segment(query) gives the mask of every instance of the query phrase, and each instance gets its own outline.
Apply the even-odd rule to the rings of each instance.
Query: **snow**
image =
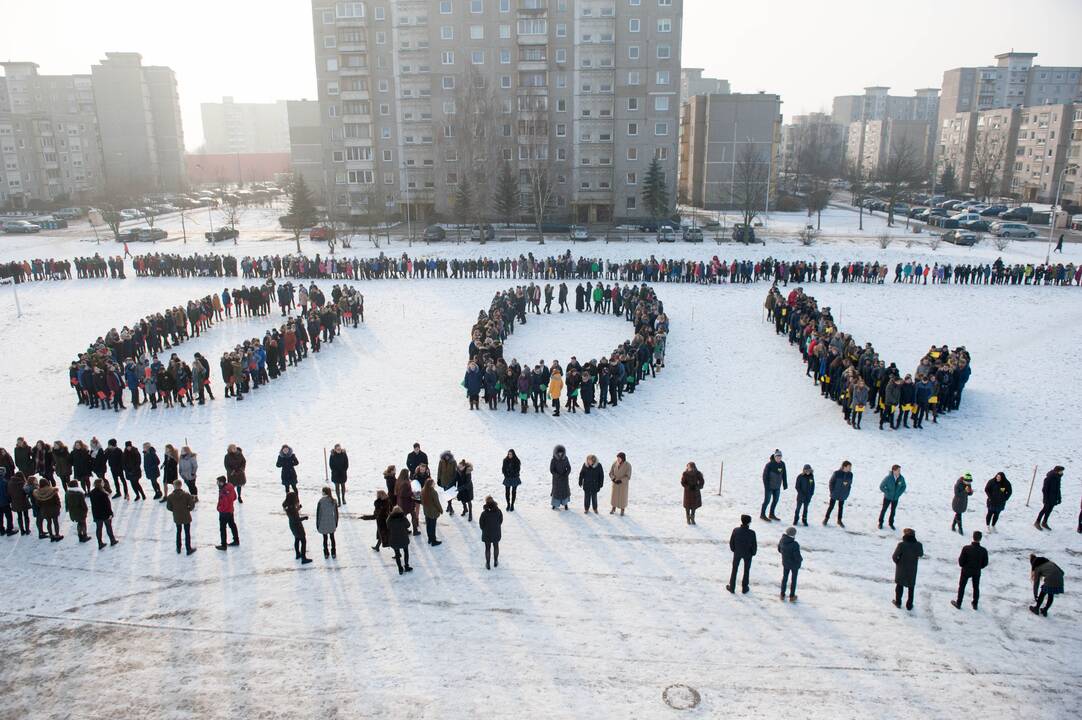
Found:
[[[1082,644],[1082,617],[1074,590],[1082,544],[1075,530],[1082,421],[1071,402],[1080,379],[1079,288],[813,285],[807,289],[834,312],[841,328],[909,371],[930,344],[966,345],[975,369],[959,411],[922,431],[879,432],[871,415],[858,433],[805,377],[799,355],[762,320],[766,284],[712,287],[657,285],[671,323],[666,368],[615,409],[558,417],[467,410],[461,380],[471,324],[507,280],[404,280],[361,283],[368,322],[239,404],[220,397],[202,408],[112,413],[77,408],[64,371],[71,358],[105,330],[186,299],[242,284],[241,279],[129,279],[23,284],[18,289],[24,316],[16,318],[8,288],[0,288],[0,335],[9,340],[0,369],[0,437],[9,451],[15,439],[109,439],[190,444],[199,455],[203,498],[194,522],[195,556],[175,555],[171,517],[158,505],[115,501],[118,547],[101,551],[74,541],[74,527],[62,515],[63,543],[0,538],[4,671],[0,676],[4,717],[403,717],[663,717],[675,712],[698,693],[695,717],[946,717],[977,701],[982,717],[1073,717],[1082,693],[1075,667]],[[505,514],[500,568],[486,572],[477,524],[442,516],[439,548],[411,545],[412,575],[400,579],[387,552],[373,553],[374,523],[362,521],[387,464],[402,465],[414,440],[434,459],[446,448],[474,463],[478,510],[486,493],[502,499],[499,462],[511,446],[523,460],[517,512]],[[761,468],[774,448],[782,448],[792,478],[807,461],[819,480],[808,527],[797,531],[805,559],[795,605],[777,601],[780,565],[776,544],[787,523],[752,522],[760,541],[749,595],[725,593],[730,563],[727,539],[743,511],[758,516]],[[590,243],[572,252],[599,256],[742,257],[963,261],[998,257],[995,247],[879,246],[855,237],[802,247],[791,241],[753,247]],[[983,483],[1001,469],[1016,488],[996,533],[985,538],[990,555],[979,612],[952,609],[962,537],[949,532],[952,484],[965,471],[976,479],[965,531],[983,529]],[[627,516],[607,515],[608,486],[601,493],[602,515],[583,517],[577,491],[569,513],[549,510],[547,462],[555,443],[565,444],[575,469],[592,452],[607,466],[623,450],[634,468]],[[586,358],[626,338],[631,326],[613,317],[530,318],[508,343],[508,353],[521,359]],[[898,527],[914,527],[925,548],[914,612],[894,609],[891,554],[899,534],[875,529],[879,481],[896,461],[910,484],[899,508]],[[350,453],[349,503],[342,509],[336,562],[322,559],[313,514],[323,480],[322,451],[338,441]],[[240,550],[218,553],[213,481],[229,442],[241,444],[249,460],[245,503],[238,507]],[[284,442],[298,453],[312,564],[302,568],[293,559],[274,457]],[[1068,586],[1046,619],[1029,614],[1028,553],[1045,553],[1066,569]],[[2,238],[0,258],[73,255],[94,250],[73,228],[49,235]],[[1032,529],[1037,506],[1024,507],[1031,477],[1057,464],[1065,465],[1064,504],[1053,513],[1051,534]],[[179,349],[186,359],[198,350],[211,358],[278,320],[226,320]],[[821,527],[830,472],[845,458],[855,465],[846,530]],[[543,251],[527,243],[424,247],[396,241],[383,252],[463,257]],[[696,461],[708,479],[697,527],[682,524],[680,473],[687,461]],[[290,251],[293,238],[254,240],[254,231],[217,251],[258,254]],[[1015,242],[1002,254],[1007,261],[1043,260],[1044,244]],[[202,242],[158,244],[159,251],[195,252],[209,247]],[[778,508],[787,519],[796,499],[790,488]],[[1068,244],[1064,260],[1078,263],[1082,248]],[[563,252],[567,243],[548,243],[543,252]],[[380,253],[358,241],[354,253]]]

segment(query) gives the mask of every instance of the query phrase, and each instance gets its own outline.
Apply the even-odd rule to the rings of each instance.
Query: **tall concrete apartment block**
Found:
[[[943,77],[938,126],[958,113],[1005,107],[1042,106],[1082,101],[1082,67],[1050,67],[1032,64],[1038,53],[1008,52],[995,56],[996,64],[992,66],[955,68],[945,71]]]
[[[555,183],[554,217],[590,222],[642,217],[641,183],[652,158],[658,156],[674,199],[679,102],[682,0],[377,0],[340,2],[312,0],[326,183],[321,195],[338,212],[363,212],[373,202],[389,203],[416,216],[454,216],[459,185],[473,176],[474,193],[487,195],[504,161],[518,173],[524,202],[528,193],[528,173],[544,163]]]
[[[729,80],[709,77],[703,77],[704,68],[682,68],[681,73],[681,102],[687,102],[690,97],[702,94],[727,94],[731,92]]]
[[[1021,109],[1010,190],[1010,194],[1025,202],[1054,202],[1060,177],[1068,158],[1076,106],[1072,104],[1032,105]]]
[[[957,113],[943,122],[940,128],[937,153],[937,177],[941,177],[946,164],[951,164],[957,179],[959,191],[987,197],[1006,197],[1010,192],[1016,153],[1020,116],[1019,108],[998,108],[989,110]]]
[[[315,100],[286,101],[287,111],[291,168],[292,174],[303,176],[305,182],[314,193],[318,193],[326,184],[324,176],[324,144],[320,103]]]
[[[211,154],[239,153],[243,154],[262,153],[284,153],[290,150],[289,127],[286,101],[271,103],[238,103],[231,97],[224,97],[220,103],[201,103],[201,115],[205,140],[204,152]]]
[[[1082,206],[1082,105],[1076,105],[1073,110],[1071,128],[1071,137],[1067,155],[1067,162],[1069,166],[1064,176],[1062,186],[1063,205]]]
[[[781,140],[781,101],[778,95],[761,93],[751,94],[703,94],[691,97],[682,107],[680,146],[680,199],[694,206],[710,209],[735,207],[740,203],[740,179],[737,173],[738,164],[745,158],[754,158],[763,164],[764,198],[776,188],[778,167],[777,159]]]
[[[139,53],[107,53],[105,59],[92,67],[91,75],[107,181],[110,190],[123,193],[177,191],[185,187],[184,143],[176,81],[173,71],[167,67],[143,66]]]
[[[59,203],[85,203],[100,192],[104,185],[101,149],[90,75],[51,76],[38,74],[36,64],[31,62],[0,62],[5,73],[0,79],[0,160],[3,164],[3,172],[0,176],[0,207],[23,209]]]
[[[935,128],[939,113],[939,90],[935,88],[922,88],[915,90],[913,96],[898,96],[889,94],[890,87],[880,86],[866,87],[863,95],[836,96],[833,100],[832,116],[834,122],[845,128],[843,141],[848,146],[852,137],[850,131],[860,127],[860,122],[877,121],[895,121],[907,123],[923,123],[929,127],[929,133],[934,141]]]

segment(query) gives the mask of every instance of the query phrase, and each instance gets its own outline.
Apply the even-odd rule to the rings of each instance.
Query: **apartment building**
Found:
[[[1007,52],[995,56],[996,64],[988,66],[954,68],[944,72],[938,126],[958,113],[1006,107],[1039,106],[1070,103],[1082,100],[1082,67],[1073,66],[1047,67],[1033,64],[1038,53],[1018,52]]]
[[[286,101],[270,103],[236,103],[233,97],[225,96],[220,103],[201,103],[201,111],[204,139],[204,152],[208,154],[227,154],[232,153],[247,154],[288,152],[290,147],[288,115]]]
[[[658,157],[675,199],[682,0],[378,0],[337,2],[312,0],[326,193],[337,212],[363,213],[374,201],[389,204],[415,217],[454,216],[465,186],[477,205],[486,206],[505,163],[517,174],[523,207],[528,206],[534,179],[544,176],[552,189],[551,216],[582,222],[604,222],[643,216],[640,183],[652,159]]]
[[[863,95],[836,96],[833,100],[832,115],[834,122],[845,128],[843,142],[848,145],[851,139],[849,131],[863,121],[895,121],[907,123],[923,123],[929,126],[934,139],[935,127],[939,117],[939,88],[922,88],[915,90],[913,96],[898,96],[889,94],[890,87],[882,86],[867,86]]]
[[[682,107],[680,145],[680,198],[695,207],[714,209],[737,207],[741,201],[743,178],[737,173],[740,163],[749,159],[763,165],[762,172],[756,174],[764,186],[759,194],[767,199],[777,184],[778,165],[777,160],[781,136],[781,101],[779,95],[762,93],[750,94],[735,93],[692,96]]]
[[[141,54],[125,52],[106,53],[106,58],[91,68],[94,101],[98,120],[108,190],[122,193],[176,191],[186,187],[183,133],[175,75],[169,67],[143,66]]]
[[[90,75],[39,75],[37,64],[30,62],[1,62],[4,73],[0,80],[0,154],[3,164],[0,186],[0,207],[31,209],[59,203],[85,203],[102,190],[104,182],[101,150]]]
[[[1062,205],[1068,206],[1082,207],[1082,106],[1075,105],[1072,117],[1071,134],[1067,157],[1068,168],[1063,178],[1062,185]]]
[[[682,68],[681,73],[681,89],[680,93],[681,103],[687,102],[690,97],[702,94],[727,94],[731,92],[729,80],[709,77],[703,77],[704,68]]]
[[[837,157],[840,171],[841,161],[844,151],[846,130],[848,126],[835,123],[831,115],[824,113],[810,113],[793,116],[790,123],[783,126],[781,138],[781,156],[780,171],[786,173],[799,173],[801,154],[808,143],[814,143],[823,148],[823,157]]]
[[[291,173],[304,177],[305,182],[314,193],[322,193],[323,189],[329,186],[324,177],[324,135],[322,127],[321,106],[317,101],[302,100],[286,102],[290,148]]]
[[[947,164],[953,168],[960,192],[973,194],[982,198],[1006,197],[1010,192],[1021,114],[1019,108],[998,108],[989,110],[958,113],[944,121],[939,130],[937,156],[937,177],[941,177]]]
[[[1072,104],[1054,104],[1021,108],[1010,185],[1010,193],[1024,202],[1035,202],[1050,203],[1054,202],[1060,175],[1066,165],[1072,136],[1076,106]]]
[[[902,152],[913,153],[917,167],[930,168],[933,146],[931,142],[931,127],[927,122],[888,119],[850,123],[846,137],[846,166],[859,168],[862,176],[866,178],[875,178],[887,162],[895,153]]]

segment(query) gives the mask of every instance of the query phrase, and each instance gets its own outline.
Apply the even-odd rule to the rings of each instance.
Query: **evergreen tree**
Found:
[[[517,221],[520,214],[520,200],[518,179],[509,162],[504,162],[497,183],[495,205],[498,214],[505,223]]]
[[[953,164],[948,162],[945,165],[940,178],[940,185],[943,193],[947,195],[952,195],[957,188],[957,178]]]
[[[667,185],[659,161],[656,157],[651,162],[643,182],[642,197],[645,210],[649,212],[652,219],[656,220],[660,217],[667,215],[669,210],[669,197]]]
[[[288,213],[285,217],[289,227],[293,231],[297,247],[297,252],[301,254],[301,248],[299,240],[302,230],[306,227],[311,227],[318,222],[319,216],[311,192],[306,183],[303,176],[298,173],[294,177],[290,193],[290,204]]]
[[[462,174],[456,187],[455,192],[455,207],[458,217],[459,222],[463,222],[468,223],[472,222],[472,211],[474,202],[473,191],[468,172]]]

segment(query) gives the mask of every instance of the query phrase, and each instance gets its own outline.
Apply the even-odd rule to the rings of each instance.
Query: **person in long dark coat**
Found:
[[[281,482],[287,494],[290,492],[297,493],[297,485],[298,477],[296,469],[299,462],[292,450],[288,445],[283,445],[276,462],[276,466],[281,469]]]
[[[696,524],[695,515],[696,510],[703,505],[701,491],[705,484],[702,473],[698,470],[694,462],[689,462],[681,477],[681,485],[683,489],[683,505],[685,512],[687,524],[692,525]]]
[[[103,549],[106,545],[103,541],[103,529],[107,531],[110,546],[115,546],[118,542],[114,535],[112,525],[113,512],[109,493],[105,489],[105,479],[97,478],[94,482],[93,488],[89,494],[89,498],[91,506],[91,514],[96,526],[96,534],[99,550]]]
[[[809,505],[815,490],[815,480],[813,470],[810,465],[805,464],[802,471],[797,477],[795,481],[795,487],[797,499],[796,509],[795,507],[793,525],[796,526],[801,519],[805,527],[808,525],[807,520],[807,514]]]
[[[491,569],[490,563],[498,568],[499,556],[499,544],[502,538],[502,528],[503,514],[495,500],[491,496],[487,496],[482,511],[479,517],[479,526],[481,530],[482,540],[485,546],[486,569]]]
[[[339,505],[346,505],[346,493],[347,473],[349,465],[348,455],[344,449],[340,444],[336,444],[330,454],[328,461],[330,472],[331,480],[334,487],[336,499]]]
[[[1048,520],[1054,507],[1062,502],[1061,483],[1064,470],[1064,466],[1058,465],[1047,473],[1042,486],[1042,508],[1038,515],[1034,525],[1038,530],[1049,529]]]
[[[388,493],[383,490],[379,490],[373,504],[373,513],[368,515],[362,515],[362,520],[374,520],[376,523],[376,544],[371,548],[378,552],[382,546],[389,546],[389,540],[387,522],[391,508]]]
[[[755,532],[749,528],[752,520],[751,515],[743,514],[741,518],[741,525],[733,530],[730,539],[730,549],[733,554],[730,581],[726,588],[731,593],[735,593],[736,578],[741,561],[744,563],[741,587],[743,593],[749,592],[750,586],[749,577],[752,558],[757,552],[757,541]]]
[[[87,522],[88,508],[86,496],[78,481],[73,480],[68,483],[65,495],[65,504],[70,520],[76,524],[79,542],[84,543],[91,539],[87,531]]]
[[[230,444],[227,448],[227,452],[223,460],[227,481],[234,486],[237,496],[237,502],[243,504],[242,492],[246,482],[246,459],[241,448],[234,444]]]
[[[975,531],[972,536],[973,542],[963,547],[958,560],[958,564],[961,569],[957,598],[950,602],[956,609],[960,609],[967,584],[971,581],[973,586],[973,593],[972,606],[974,610],[978,609],[981,571],[988,565],[988,551],[980,545],[983,535],[980,531]]]
[[[391,511],[387,521],[387,525],[389,545],[394,551],[395,561],[400,575],[413,570],[409,563],[410,523],[402,508],[395,506]]]
[[[782,557],[783,575],[781,585],[780,599],[785,600],[787,584],[789,587],[789,601],[794,603],[797,599],[796,592],[797,576],[802,563],[802,556],[799,544],[795,539],[796,533],[796,527],[789,527],[782,536],[779,542],[778,550]]]
[[[301,506],[298,494],[294,491],[288,491],[282,505],[288,519],[289,526],[294,538],[295,559],[301,560],[301,564],[308,564],[313,561],[306,555],[306,533],[302,522],[308,518],[300,514]]]
[[[998,472],[985,486],[985,492],[987,499],[987,505],[986,524],[989,531],[993,532],[1000,515],[1013,492],[1013,487],[1003,472]]]
[[[552,479],[550,498],[552,510],[556,510],[561,506],[567,511],[571,495],[569,481],[571,466],[563,445],[557,445],[554,449],[553,456],[550,462],[550,472]]]
[[[954,513],[954,517],[952,523],[952,530],[957,529],[960,535],[964,534],[962,526],[963,516],[968,507],[968,498],[973,493],[972,484],[972,479],[971,474],[967,473],[955,482],[953,490],[952,509]]]
[[[502,462],[502,467],[503,483],[505,490],[506,509],[510,512],[514,512],[514,505],[517,495],[517,488],[521,483],[521,462],[513,449],[509,449],[507,454]]]
[[[922,544],[916,540],[915,530],[906,527],[903,531],[903,539],[898,544],[892,556],[895,566],[895,597],[893,604],[900,609],[903,590],[908,590],[906,610],[913,610],[913,597],[919,560],[924,555]]]

